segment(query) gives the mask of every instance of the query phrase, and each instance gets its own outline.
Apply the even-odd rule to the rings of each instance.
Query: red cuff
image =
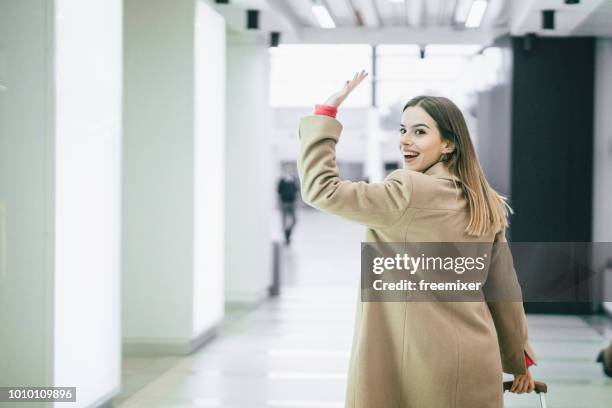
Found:
[[[337,113],[337,108],[333,106],[321,104],[316,104],[315,107],[314,114],[317,115],[324,115],[329,116],[335,118]]]
[[[534,365],[534,363],[525,352],[525,358],[526,366],[529,367],[532,365]]]

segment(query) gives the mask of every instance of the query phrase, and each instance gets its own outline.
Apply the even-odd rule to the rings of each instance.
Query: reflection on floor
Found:
[[[195,407],[254,408],[275,407],[343,407],[344,395],[358,284],[359,258],[354,251],[358,251],[363,232],[361,227],[321,213],[306,210],[300,212],[292,246],[283,251],[283,289],[280,297],[265,303],[254,309],[228,308],[226,320],[220,328],[218,337],[188,357],[128,357],[124,359],[122,392],[114,401],[114,407]],[[528,315],[531,343],[540,358],[540,365],[531,369],[536,379],[549,383],[548,405],[553,408],[612,407],[612,380],[604,376],[600,365],[593,362],[597,352],[612,340],[612,324],[603,317],[583,319],[573,316]],[[506,407],[538,407],[540,402],[535,394],[518,395],[505,393]]]

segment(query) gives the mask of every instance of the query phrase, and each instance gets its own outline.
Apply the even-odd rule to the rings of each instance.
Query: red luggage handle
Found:
[[[547,393],[547,384],[543,382],[535,381],[535,392],[539,394],[540,393]],[[510,390],[513,383],[513,381],[505,381],[503,384],[503,392],[508,391]]]

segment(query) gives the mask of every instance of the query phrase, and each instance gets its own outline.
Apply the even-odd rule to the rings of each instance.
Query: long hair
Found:
[[[435,121],[443,139],[452,142],[455,147],[454,151],[446,155],[444,159],[451,173],[459,178],[463,194],[469,204],[470,219],[465,231],[469,235],[479,237],[492,229],[496,232],[508,226],[508,215],[513,212],[505,197],[500,195],[490,186],[485,177],[479,162],[463,115],[458,107],[449,98],[432,96],[417,96],[406,103],[402,111],[403,112],[409,107],[419,107],[425,110]]]

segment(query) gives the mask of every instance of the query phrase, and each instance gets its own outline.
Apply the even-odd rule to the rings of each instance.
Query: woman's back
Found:
[[[361,302],[361,291],[358,295],[356,317],[347,388],[346,406],[351,408],[380,407],[453,407],[458,408],[503,407],[502,369],[515,373],[524,373],[523,350],[531,351],[527,343],[527,329],[522,303],[450,302],[393,301],[389,302]],[[402,169],[391,172],[382,183],[351,182],[340,180],[335,160],[335,148],[343,127],[335,118],[319,115],[302,117],[299,129],[301,147],[298,162],[303,200],[314,207],[366,226],[364,242],[490,242],[503,239],[503,231],[492,231],[477,237],[466,233],[470,218],[469,206],[461,187],[461,181],[450,173],[444,162],[438,162],[423,172]]]

